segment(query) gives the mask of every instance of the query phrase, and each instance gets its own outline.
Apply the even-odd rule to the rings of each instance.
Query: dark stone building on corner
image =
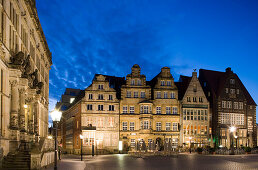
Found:
[[[230,133],[229,127],[235,126],[237,131],[233,132],[234,140],[233,139],[234,146],[248,146],[253,147],[257,145],[256,120],[256,104],[247,90],[237,75],[237,74],[232,71],[231,68],[227,68],[225,72],[214,71],[201,69],[199,71],[199,79],[207,97],[210,103],[211,112],[212,116],[212,132],[213,140],[217,146],[230,147]]]

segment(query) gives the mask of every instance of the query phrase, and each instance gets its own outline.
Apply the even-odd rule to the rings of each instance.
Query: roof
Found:
[[[211,70],[200,69],[199,72],[199,78],[202,82],[203,81],[207,82],[212,93],[214,93],[217,97],[223,89],[224,87],[225,82],[230,74],[234,74],[238,81],[246,99],[248,105],[256,105],[255,101],[253,99],[248,91],[245,87],[242,82],[237,75],[231,71],[231,68],[227,68],[226,71],[226,72],[215,71]]]
[[[175,82],[176,87],[177,85],[178,91],[178,99],[181,100],[182,100],[187,89],[192,78],[193,77],[191,77],[180,75],[179,82]]]
[[[70,104],[66,110],[67,110],[73,106],[79,101],[83,98],[84,98],[85,94],[85,90],[80,90],[80,91],[76,97],[75,97],[74,101]]]

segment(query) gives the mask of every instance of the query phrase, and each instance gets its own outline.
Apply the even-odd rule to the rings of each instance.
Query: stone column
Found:
[[[11,87],[11,111],[10,128],[13,129],[18,129],[18,117],[19,101],[19,95],[17,83],[17,80],[12,80],[14,81],[10,81]]]

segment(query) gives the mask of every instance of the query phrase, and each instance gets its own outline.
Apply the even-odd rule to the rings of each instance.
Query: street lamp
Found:
[[[235,136],[236,142],[236,150],[237,148],[237,142],[238,136]]]
[[[192,137],[189,137],[190,143],[190,155],[191,153],[191,141]]]
[[[230,144],[231,153],[229,154],[234,155],[234,151],[233,140],[233,134],[236,130],[236,127],[235,126],[231,126],[229,129],[231,133],[230,135],[231,145]]]
[[[83,156],[82,147],[83,135],[80,134],[81,144],[81,162],[83,160]]]
[[[55,159],[54,170],[57,170],[57,124],[60,120],[62,115],[62,112],[55,110],[51,112],[51,117],[53,121],[53,127],[55,123],[56,128],[55,137]]]

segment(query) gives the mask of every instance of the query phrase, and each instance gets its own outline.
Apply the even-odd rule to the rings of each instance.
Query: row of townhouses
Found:
[[[53,162],[54,155],[53,151],[48,143],[54,143],[47,139],[48,131],[49,76],[49,71],[52,64],[52,57],[45,38],[37,13],[36,4],[35,0],[0,0],[0,168],[3,163],[3,168],[10,169],[17,169],[19,168],[30,169],[41,167]],[[17,160],[24,160],[18,163]]]
[[[234,145],[243,146],[256,146],[256,104],[241,81],[235,73],[229,68],[222,72],[200,69],[198,78],[195,70],[191,77],[185,76],[180,76],[179,82],[175,82],[169,67],[163,67],[160,73],[151,80],[147,81],[146,76],[142,74],[139,65],[135,64],[131,69],[131,73],[124,77],[119,77],[96,74],[93,79],[91,85],[84,90],[72,89],[67,89],[61,100],[57,103],[56,108],[63,112],[63,117],[60,126],[60,143],[64,151],[71,153],[79,153],[81,146],[80,135],[83,135],[82,144],[83,152],[88,153],[92,152],[92,148],[99,153],[114,153],[118,151],[119,142],[122,143],[122,150],[126,152],[134,149],[137,142],[145,142],[147,145],[153,142],[162,146],[166,142],[170,142],[174,148],[185,147],[204,147],[208,146],[215,147],[217,146],[230,147],[230,127],[235,126],[236,130],[233,135],[237,139]]]

